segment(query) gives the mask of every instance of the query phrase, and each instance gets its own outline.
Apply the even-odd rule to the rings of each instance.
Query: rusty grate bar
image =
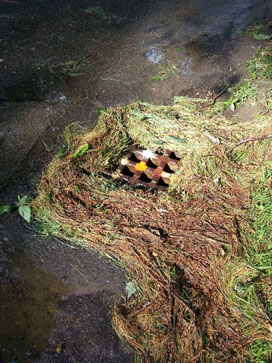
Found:
[[[164,190],[169,186],[171,174],[177,171],[180,158],[177,154],[169,150],[165,150],[163,154],[158,152],[154,153],[149,150],[145,150],[135,147],[133,147],[127,155],[126,157],[121,160],[121,164],[117,171],[118,175],[129,184],[132,185],[146,187],[160,190]]]

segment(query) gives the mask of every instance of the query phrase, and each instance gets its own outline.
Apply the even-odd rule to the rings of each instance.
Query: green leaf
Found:
[[[71,157],[74,158],[80,156],[85,153],[88,149],[89,147],[88,143],[84,143],[86,144],[81,145]]]
[[[19,202],[16,204],[21,205],[25,204],[28,197],[29,196],[25,195],[21,197],[19,195],[18,198]]]
[[[260,33],[261,34],[255,34],[253,35],[254,39],[259,40],[270,40],[271,36],[272,35],[268,35]]]
[[[152,77],[153,81],[157,82],[161,80],[161,77],[157,75],[158,76],[154,76],[153,79]]]
[[[169,136],[169,138],[178,142],[182,143],[186,143],[187,141],[185,139],[181,139],[173,136]]]
[[[0,216],[1,214],[10,213],[14,208],[14,206],[8,205],[1,205],[0,208]]]
[[[81,191],[79,187],[77,186],[73,186],[74,190],[79,193],[81,193]]]
[[[100,115],[106,112],[108,110],[106,108],[102,107],[98,108],[97,107],[97,111]]]
[[[29,223],[31,218],[31,211],[30,206],[26,205],[20,205],[18,209],[19,214]]]
[[[181,48],[179,47],[175,50],[179,53],[181,53]]]
[[[57,156],[59,156],[63,155],[65,151],[65,147],[64,146],[60,147],[60,149],[58,151]]]
[[[265,181],[269,178],[272,177],[272,169],[268,169],[265,173],[264,177],[264,181]]]
[[[130,281],[126,283],[126,287],[127,297],[129,298],[136,293],[137,290],[136,289],[135,285],[133,281]]]
[[[164,143],[163,142],[158,140],[154,140],[153,143],[157,145],[163,145]],[[152,134],[151,136],[153,136]]]

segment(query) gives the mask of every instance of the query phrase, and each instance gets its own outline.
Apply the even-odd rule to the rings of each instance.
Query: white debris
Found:
[[[215,137],[211,135],[207,135],[210,140],[218,145],[220,144],[220,139]]]
[[[142,153],[143,157],[147,158],[148,159],[154,157],[155,157],[155,155],[151,150],[147,149],[148,150],[144,150]]]

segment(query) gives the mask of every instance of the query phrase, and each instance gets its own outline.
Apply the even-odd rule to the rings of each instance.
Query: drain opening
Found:
[[[164,153],[161,151],[158,150],[154,153],[160,156],[162,156]]]
[[[144,183],[149,183],[153,180],[149,178],[148,178],[146,174],[144,173],[142,173],[139,179],[141,181],[146,182]]]
[[[157,185],[161,187],[166,187],[164,188],[168,187],[168,184],[164,183],[166,182],[161,178],[159,178]]]
[[[134,174],[129,170],[130,169],[126,166],[125,165],[121,172],[121,174],[125,175],[126,176],[132,177]]]
[[[130,161],[137,162],[137,163],[141,160],[137,158],[135,154],[136,153],[131,153],[130,157],[129,158]]]
[[[157,168],[157,165],[154,164],[151,159],[148,159],[147,163],[146,164],[147,166],[152,168],[155,169]]]
[[[180,157],[179,157],[172,151],[169,156],[169,158],[173,159],[174,160],[180,160]]]
[[[169,165],[167,164],[166,163],[163,169],[163,171],[171,174],[174,174],[174,171],[170,169]]]

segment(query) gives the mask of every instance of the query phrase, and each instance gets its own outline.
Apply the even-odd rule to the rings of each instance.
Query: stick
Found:
[[[269,135],[257,138],[246,139],[239,142],[232,147],[228,153],[228,154],[232,154],[231,153],[234,149],[235,148],[239,146],[248,142],[252,142],[259,141],[270,138],[272,138],[272,134],[269,134]]]
[[[225,93],[225,91],[230,87],[228,86],[226,87],[218,94],[214,97],[211,103],[202,105],[195,111],[199,111],[200,109],[208,107],[214,105],[216,101],[219,97]]]

